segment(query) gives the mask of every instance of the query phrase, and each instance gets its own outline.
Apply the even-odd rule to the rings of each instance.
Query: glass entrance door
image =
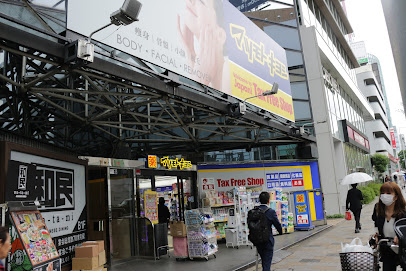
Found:
[[[134,255],[136,244],[135,245],[134,231],[135,227],[134,225],[136,210],[135,211],[134,182],[134,173],[133,169],[125,169],[109,168],[109,190],[108,194],[109,198],[109,205],[110,231],[109,233],[110,237],[110,249],[112,262],[119,259],[129,258]]]

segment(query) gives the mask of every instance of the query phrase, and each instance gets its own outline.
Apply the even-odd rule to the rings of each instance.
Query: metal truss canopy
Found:
[[[0,131],[13,133],[69,149],[81,155],[134,158],[150,153],[157,154],[178,154],[199,153],[216,150],[239,149],[263,146],[312,142],[313,137],[292,135],[291,128],[269,115],[260,114],[260,110],[247,112],[242,118],[233,118],[228,115],[229,100],[208,90],[204,92],[185,85],[174,86],[167,76],[131,64],[103,53],[97,54],[94,63],[83,66],[72,66],[64,63],[64,49],[67,42],[65,37],[42,37],[0,22],[0,55],[5,60],[0,65]]]

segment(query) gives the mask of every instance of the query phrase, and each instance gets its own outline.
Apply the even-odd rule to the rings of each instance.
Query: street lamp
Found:
[[[328,121],[326,120],[322,120],[324,121],[320,121],[308,123],[303,124],[300,128],[299,126],[299,132],[302,136],[305,132],[304,126],[305,127],[307,125],[318,124],[325,123]]]
[[[142,5],[138,0],[125,0],[121,8],[110,15],[110,23],[96,30],[91,33],[87,40],[78,39],[78,40],[66,46],[65,55],[65,63],[70,62],[74,62],[78,59],[84,60],[86,64],[86,62],[93,62],[94,58],[94,44],[91,43],[91,39],[94,34],[106,28],[111,25],[128,25],[138,20],[138,16],[141,9]]]
[[[249,99],[256,98],[256,97],[273,95],[277,94],[279,86],[278,83],[275,82],[273,85],[271,90],[268,90],[258,95],[253,96],[251,97],[245,98],[243,102],[234,103],[230,105],[229,106],[229,111],[231,116],[240,116],[245,114],[246,112],[246,101]]]

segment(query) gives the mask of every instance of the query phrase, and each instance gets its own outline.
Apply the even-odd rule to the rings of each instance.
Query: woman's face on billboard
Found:
[[[194,34],[198,39],[202,28],[206,25],[217,25],[216,11],[214,7],[213,1],[218,1],[216,0],[185,0],[186,6],[186,11],[184,14],[184,22],[188,27],[193,34]]]

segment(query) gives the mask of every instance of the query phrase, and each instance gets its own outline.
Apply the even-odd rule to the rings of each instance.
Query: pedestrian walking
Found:
[[[385,182],[380,189],[380,197],[379,201],[375,206],[372,217],[375,227],[375,240],[378,240],[382,238],[394,238],[394,244],[398,244],[398,239],[394,231],[394,223],[401,218],[406,218],[406,203],[399,186],[393,182]],[[399,258],[396,250],[384,244],[379,247],[381,248],[380,253],[381,257],[379,261],[383,262],[383,271],[396,271],[396,269],[399,264]]]
[[[170,212],[168,208],[165,204],[165,199],[162,197],[159,198],[158,211],[158,222],[161,223],[169,223],[170,217]]]
[[[3,261],[7,256],[11,248],[11,240],[8,227],[5,227],[1,226],[0,229],[0,271],[4,271],[5,269],[5,264]]]
[[[274,243],[275,243],[272,231],[272,225],[276,228],[280,235],[282,232],[282,227],[277,217],[276,211],[269,207],[270,197],[269,192],[262,192],[259,196],[259,200],[261,205],[249,211],[247,219],[249,230],[250,230],[249,239],[256,247],[262,261],[262,271],[270,271],[273,255],[274,247]]]
[[[393,179],[396,184],[398,184],[397,180],[399,178],[397,177],[399,176],[395,175],[394,174]]]
[[[362,205],[361,200],[363,200],[363,196],[361,191],[360,190],[355,187],[357,187],[357,183],[353,184],[351,184],[352,188],[348,191],[346,201],[346,211],[351,210],[354,216],[355,222],[356,222],[355,227],[355,233],[359,233],[361,229],[360,217],[362,208]]]

